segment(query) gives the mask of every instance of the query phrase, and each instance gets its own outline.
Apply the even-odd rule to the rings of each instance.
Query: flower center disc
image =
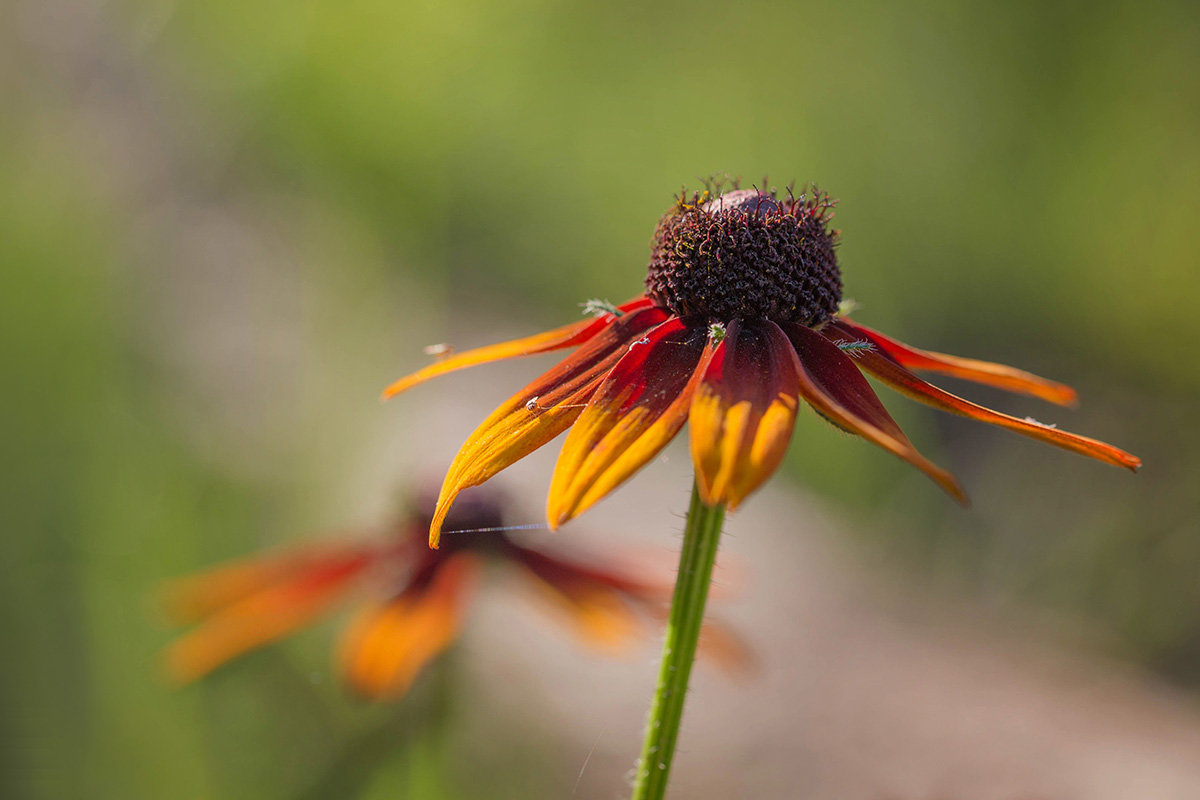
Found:
[[[797,322],[810,327],[822,324],[836,313],[843,289],[835,255],[836,233],[827,228],[833,201],[814,192],[780,201],[771,193],[754,190],[735,190],[701,203],[682,201],[659,221],[646,283],[648,296],[682,318],[699,318],[725,324],[736,318]]]

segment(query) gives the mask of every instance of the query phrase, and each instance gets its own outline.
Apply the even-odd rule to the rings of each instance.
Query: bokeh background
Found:
[[[443,467],[481,415],[547,362],[483,368],[380,406],[380,387],[425,362],[422,346],[447,340],[466,347],[567,322],[590,296],[621,300],[639,291],[654,223],[680,188],[710,174],[817,182],[839,198],[840,262],[860,320],[920,346],[1013,363],[1076,385],[1084,405],[1068,412],[974,388],[968,396],[1116,443],[1145,459],[1136,476],[885,396],[921,450],[960,475],[976,503],[964,512],[906,465],[803,414],[782,476],[731,525],[726,550],[741,579],[724,608],[762,655],[759,675],[731,682],[701,667],[677,764],[676,797],[1194,797],[1200,782],[1200,434],[1194,422],[1200,403],[1200,8],[1194,3],[779,3],[327,0],[15,0],[0,7],[0,412],[4,457],[0,479],[0,795],[13,798],[620,797],[653,681],[655,643],[618,662],[578,649],[495,586],[452,659],[396,707],[367,707],[344,698],[328,668],[334,620],[179,692],[162,681],[156,654],[173,635],[152,602],[161,581],[258,548],[385,520],[403,484]],[[598,547],[675,549],[689,478],[678,447],[631,486],[562,533]],[[537,521],[552,455],[515,468],[506,485],[524,505],[516,522]]]

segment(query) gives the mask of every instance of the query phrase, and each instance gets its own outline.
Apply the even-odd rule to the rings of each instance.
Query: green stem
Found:
[[[687,519],[679,568],[668,621],[657,687],[648,718],[642,753],[638,763],[632,800],[661,800],[665,793],[678,735],[689,678],[696,651],[725,511],[724,505],[708,506],[701,501],[697,488],[693,485],[692,497]]]

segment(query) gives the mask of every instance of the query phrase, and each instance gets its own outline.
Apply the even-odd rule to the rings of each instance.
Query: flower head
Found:
[[[457,506],[449,522],[466,530],[449,536],[440,551],[426,547],[429,513],[412,512],[384,537],[362,541],[320,544],[239,561],[169,584],[166,603],[173,621],[196,626],[169,646],[165,654],[168,673],[180,684],[194,681],[236,657],[291,634],[355,597],[367,598],[340,641],[337,660],[344,682],[356,693],[369,699],[394,699],[404,695],[423,668],[454,643],[472,595],[486,564],[503,564],[515,570],[584,641],[606,651],[619,651],[641,630],[643,619],[662,619],[671,590],[670,575],[649,575],[609,560],[567,558],[518,543],[504,532],[502,504],[496,495],[478,495]],[[723,666],[736,669],[750,663],[746,649],[731,631],[713,624],[707,631],[709,650]],[[431,498],[417,508],[432,508]]]
[[[461,491],[481,483],[570,428],[551,480],[547,512],[552,528],[568,521],[611,492],[658,453],[690,419],[690,446],[703,501],[735,508],[775,471],[789,445],[800,398],[832,423],[875,444],[914,465],[962,503],[966,498],[955,478],[920,455],[878,399],[864,371],[906,395],[937,408],[996,425],[1131,470],[1141,465],[1138,458],[1105,443],[985,408],[926,383],[913,370],[945,374],[1066,405],[1076,402],[1070,387],[1006,366],[915,349],[852,321],[841,309],[842,281],[834,250],[839,233],[828,228],[834,201],[812,189],[798,195],[734,188],[720,196],[708,191],[681,197],[658,224],[644,295],[619,306],[588,304],[596,317],[534,336],[458,354],[397,381],[384,392],[389,398],[437,375],[485,362],[570,348],[576,351],[501,405],[463,444],[445,479],[430,528],[430,544],[436,548],[445,514]]]

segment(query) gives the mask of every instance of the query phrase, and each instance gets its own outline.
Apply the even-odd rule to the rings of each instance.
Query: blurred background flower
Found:
[[[308,796],[531,797],[614,797],[635,751],[654,669],[652,644],[632,662],[588,661],[490,601],[461,662],[463,692],[436,741],[425,741],[396,709],[347,704],[322,668],[329,632],[318,627],[179,694],[155,681],[156,654],[172,634],[151,624],[144,599],[161,579],[339,524],[380,520],[397,474],[446,465],[476,421],[507,396],[512,368],[480,367],[382,407],[374,399],[387,380],[423,365],[429,343],[475,346],[565,323],[561,310],[595,295],[619,301],[644,274],[654,225],[682,184],[715,172],[815,180],[839,198],[840,260],[857,321],[922,347],[1014,364],[1074,385],[1085,403],[1056,421],[1122,445],[1147,463],[1137,477],[898,402],[897,423],[971,489],[974,507],[963,512],[914,471],[804,414],[778,479],[731,521],[723,552],[745,560],[754,582],[732,615],[763,651],[763,676],[748,686],[698,679],[674,773],[679,797],[787,796],[802,778],[814,797],[1186,796],[1200,781],[1200,542],[1199,368],[1188,347],[1200,338],[1200,248],[1192,221],[1200,210],[1200,12],[1190,3],[1015,4],[505,3],[16,0],[0,7],[0,323],[4,372],[0,617],[7,654],[0,662],[0,795],[263,798]],[[678,447],[592,512],[586,528],[660,547],[669,563],[687,496],[689,461]],[[538,509],[551,465],[535,458],[511,468],[510,490]],[[1018,417],[1041,412],[1033,401],[1001,402]],[[472,770],[443,770],[444,748]],[[551,364],[530,359],[527,379]]]
[[[604,652],[625,652],[634,637],[645,632],[646,620],[664,620],[674,581],[669,569],[657,571],[627,551],[623,558],[557,554],[519,544],[505,521],[506,500],[495,490],[476,491],[447,517],[446,538],[440,551],[428,546],[428,532],[436,494],[429,490],[383,535],[360,532],[346,540],[300,545],[284,551],[245,558],[167,583],[163,592],[164,608],[174,623],[196,626],[169,646],[164,655],[168,674],[179,683],[193,682],[240,655],[285,637],[352,601],[367,601],[337,647],[339,673],[348,689],[369,700],[399,700],[426,666],[450,647],[460,632],[483,567],[498,563],[516,571],[544,604],[554,610],[583,641]],[[733,632],[715,624],[708,629],[709,654],[735,674],[751,665],[753,658]]]

